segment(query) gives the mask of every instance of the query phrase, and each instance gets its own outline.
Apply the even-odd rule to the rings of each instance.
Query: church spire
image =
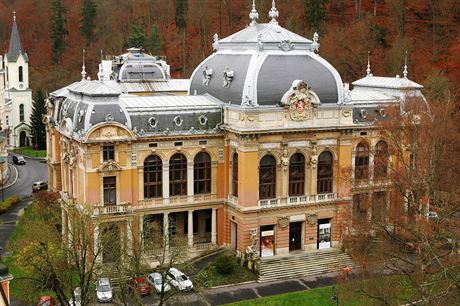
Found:
[[[14,10],[13,15],[13,23],[12,27],[10,40],[9,47],[7,55],[7,59],[12,62],[16,61],[19,55],[23,53],[23,49],[20,37],[19,32],[16,21],[16,13]]]
[[[269,16],[271,19],[270,24],[274,25],[278,25],[278,22],[276,18],[280,17],[279,16],[279,13],[276,7],[276,5],[275,0],[273,0],[272,3],[272,7],[270,11],[269,12]]]
[[[250,26],[253,26],[257,24],[257,20],[259,17],[258,11],[256,9],[255,0],[253,0],[252,9],[250,12],[249,17],[251,21]]]

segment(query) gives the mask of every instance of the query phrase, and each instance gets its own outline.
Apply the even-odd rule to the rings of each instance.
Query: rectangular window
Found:
[[[108,146],[103,146],[103,161],[111,160],[115,160],[115,149],[113,145],[106,145]]]
[[[367,219],[368,203],[368,194],[364,193],[362,194],[355,194],[353,197],[353,217],[354,221],[363,221]]]
[[[109,177],[104,177],[103,180],[103,189],[104,201],[104,205],[116,205],[116,178],[115,176],[111,176]]]
[[[382,191],[378,192],[373,193],[372,200],[372,221],[376,223],[382,223],[385,221],[386,209],[386,192]]]
[[[6,116],[6,126],[9,126],[9,116]]]

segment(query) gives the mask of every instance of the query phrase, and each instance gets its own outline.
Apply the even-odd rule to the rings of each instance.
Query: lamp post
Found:
[[[4,184],[3,169],[5,162],[4,158],[3,160],[2,158],[0,161],[0,168],[1,182],[2,186],[1,184],[1,191],[2,203],[4,200]]]

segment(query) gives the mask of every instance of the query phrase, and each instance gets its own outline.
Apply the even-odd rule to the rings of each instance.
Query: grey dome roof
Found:
[[[341,78],[336,69],[320,56],[313,51],[318,46],[317,41],[313,41],[287,30],[276,24],[254,24],[224,39],[215,41],[214,46],[216,52],[203,61],[195,70],[191,78],[189,94],[209,94],[226,103],[230,102],[234,104],[270,106],[278,105],[285,92],[289,90],[294,80],[305,80],[318,96],[321,103],[341,103],[343,99],[343,84]],[[230,73],[230,84],[224,80],[224,73]]]
[[[120,57],[121,66],[116,68],[117,78],[120,81],[142,81],[165,80],[169,79],[169,67],[164,60],[142,52],[142,50],[138,48],[130,48],[127,53]]]

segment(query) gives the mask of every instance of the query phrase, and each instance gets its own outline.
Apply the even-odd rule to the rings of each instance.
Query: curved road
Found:
[[[30,158],[25,157],[26,161],[26,165],[14,165],[18,171],[18,178],[15,184],[3,190],[4,194],[4,200],[10,196],[16,195],[24,199],[23,200],[6,213],[0,216],[0,246],[5,250],[9,239],[16,225],[16,222],[19,218],[21,209],[27,206],[30,200],[29,198],[32,193],[31,187],[34,181],[47,180],[47,166],[45,161],[29,159]],[[11,153],[8,157],[9,164],[12,164]],[[0,201],[1,199],[1,192],[0,194]]]

